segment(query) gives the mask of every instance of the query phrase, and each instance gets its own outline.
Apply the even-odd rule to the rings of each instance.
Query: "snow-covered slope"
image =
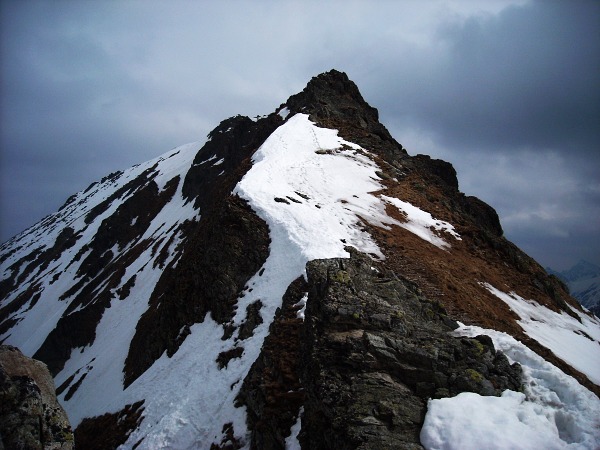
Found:
[[[312,81],[317,87],[292,97],[274,113],[256,122],[240,117],[228,119],[212,132],[207,142],[181,146],[154,160],[111,175],[72,197],[59,211],[0,247],[0,340],[45,361],[54,373],[60,399],[74,426],[94,424],[92,418],[109,413],[119,415],[141,401],[143,410],[117,442],[128,449],[239,447],[249,448],[252,441],[245,408],[235,403],[243,383],[259,356],[286,291],[295,279],[305,277],[308,260],[348,256],[347,245],[390,265],[429,294],[446,300],[443,288],[455,293],[448,305],[463,304],[455,318],[475,322],[482,308],[462,302],[460,295],[477,295],[479,304],[491,305],[485,314],[495,319],[499,330],[463,326],[458,332],[489,334],[500,348],[523,367],[527,386],[524,393],[509,392],[493,400],[465,395],[448,400],[432,400],[422,436],[425,448],[467,448],[487,434],[466,436],[470,425],[456,418],[457,409],[472,407],[475,413],[489,407],[495,414],[476,414],[479,428],[507,436],[525,425],[538,427],[526,438],[532,446],[551,448],[594,448],[600,444],[600,404],[596,395],[562,370],[570,370],[589,387],[600,384],[600,322],[565,303],[568,314],[551,305],[550,295],[540,291],[538,297],[515,294],[528,280],[507,284],[514,275],[499,262],[470,259],[485,253],[476,221],[489,222],[490,211],[454,190],[445,198],[437,178],[425,187],[417,174],[447,178],[442,164],[411,160],[376,121],[376,114],[343,78],[334,72]],[[259,219],[268,226],[268,240],[255,239],[269,246],[263,260],[231,235],[259,228]],[[562,368],[547,365],[534,352],[501,332],[510,330],[555,353]],[[299,448],[300,415],[283,437],[291,448]],[[423,260],[447,273],[444,278],[423,270]],[[243,267],[244,274],[221,274],[225,267]],[[454,283],[454,269],[463,277],[462,284]],[[223,255],[236,255],[236,261],[222,261]],[[495,448],[512,448],[509,440]],[[464,260],[476,269],[461,269]],[[506,255],[504,266],[516,264]],[[586,351],[570,352],[572,345]],[[436,207],[424,207],[434,198]],[[321,103],[310,100],[318,93]],[[352,97],[352,108],[343,106]]]
[[[16,323],[2,336],[4,342],[16,345],[29,355],[34,355],[42,345],[63,316],[73,315],[87,306],[78,302],[78,295],[85,289],[86,275],[81,273],[89,255],[94,252],[93,243],[106,223],[105,219],[114,215],[116,211],[149,186],[156,186],[159,198],[169,184],[174,185],[187,170],[201,145],[194,142],[177,148],[156,159],[117,174],[77,194],[60,211],[3,245],[10,250],[2,264],[3,280],[19,280],[2,303],[3,307],[18,299],[35,287],[37,292],[9,316]],[[183,200],[180,182],[170,198],[154,216],[149,218],[147,227],[130,241],[124,243],[116,242],[101,255],[104,268],[117,264],[123,259],[128,259],[119,280],[109,287],[111,273],[96,287],[96,302],[99,292],[109,292],[110,300],[94,333],[94,339],[86,345],[74,348],[64,367],[55,377],[57,387],[69,379],[60,398],[67,409],[74,427],[83,418],[121,409],[130,399],[140,400],[139,394],[123,395],[123,365],[138,319],[148,306],[148,300],[164,266],[176,262],[181,252],[180,245],[186,240],[181,230],[184,223],[197,221],[200,215],[191,202]],[[48,263],[31,269],[25,262],[33,256],[52,252],[60,235],[66,229],[72,229],[72,245],[61,253],[47,259]],[[77,391],[66,400],[70,388],[77,385]],[[139,219],[135,214],[129,223],[133,227]],[[120,293],[127,285],[128,294],[123,299]],[[149,205],[142,205],[141,215]],[[101,271],[95,279],[104,277]]]
[[[421,435],[423,445],[428,449],[462,449],[483,447],[506,450],[519,448],[570,449],[596,449],[599,443],[600,411],[600,401],[597,396],[584,388],[573,379],[507,334],[479,327],[462,325],[455,333],[466,336],[489,335],[493,340],[495,346],[506,354],[512,362],[517,362],[524,368],[523,392],[505,391],[501,397],[483,396],[472,393],[462,393],[453,398],[431,400]]]
[[[2,247],[5,258],[2,263],[2,276],[4,280],[19,280],[2,304],[10,303],[33,285],[40,297],[25,303],[11,318],[17,322],[6,335],[10,341],[18,342],[23,351],[32,355],[41,345],[68,306],[70,302],[55,302],[70,288],[77,285],[81,277],[78,269],[92,251],[90,245],[106,218],[114,215],[117,209],[149,186],[155,186],[159,194],[166,191],[167,184],[176,182],[187,169],[200,146],[198,142],[176,148],[160,157],[122,172],[111,175],[104,180],[75,195],[60,210],[6,243]],[[199,212],[182,198],[180,185],[159,213],[152,219],[146,229],[132,240],[125,243],[116,242],[108,251],[112,254],[102,262],[106,264],[123,257],[134,245],[151,238],[154,245],[165,245],[166,262],[178,256],[176,249],[182,237],[177,229],[182,223],[199,219]],[[147,296],[139,291],[141,287],[150,285],[160,269],[156,267],[160,255],[151,249],[147,249],[138,259],[140,266],[132,266],[122,280],[127,281],[135,274],[138,281],[131,288],[142,307]],[[60,253],[53,251],[66,229],[73,238],[68,243],[72,245]],[[45,259],[41,267],[32,267],[24,262],[35,261]],[[135,214],[130,223],[133,228],[138,218]],[[135,312],[127,316],[135,324]],[[114,287],[115,292],[124,285]]]

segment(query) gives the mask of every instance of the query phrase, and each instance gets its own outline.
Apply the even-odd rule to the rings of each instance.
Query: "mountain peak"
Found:
[[[424,417],[439,396],[454,406],[461,392],[492,394],[512,388],[502,407],[492,407],[497,398],[480,397],[473,424],[462,429],[498,430],[500,440],[515,430],[500,423],[522,426],[519,417],[541,410],[540,422],[551,424],[557,408],[533,402],[566,393],[555,428],[538,432],[530,448],[560,447],[560,436],[593,449],[600,440],[595,422],[600,384],[598,373],[600,326],[539,265],[503,237],[498,215],[489,205],[459,192],[456,172],[450,164],[421,155],[410,156],[378,120],[378,114],[344,72],[333,70],[316,76],[274,112],[255,120],[240,115],[222,121],[203,142],[181,146],[155,159],[111,175],[74,196],[60,210],[0,247],[0,339],[47,363],[81,445],[107,436],[113,448],[269,448],[299,447],[298,432],[304,448],[421,448],[419,429],[433,443],[468,437],[469,433],[435,430],[435,418],[426,426]],[[452,442],[454,448],[475,448],[482,443]],[[536,351],[551,368],[532,362]],[[320,436],[332,440],[318,447]],[[452,412],[433,412],[448,419]],[[530,368],[521,372],[513,361]],[[518,392],[521,382],[529,395]]]
[[[367,118],[371,121],[378,121],[378,112],[364,100],[356,84],[350,80],[346,73],[331,69],[312,78],[301,92],[290,97],[286,103],[287,107],[294,112],[303,112],[312,114],[322,119],[333,116],[348,118],[347,114],[352,111],[360,111],[363,119]]]
[[[570,281],[575,281],[582,278],[589,278],[596,277],[600,275],[600,267],[594,264],[584,260],[579,260],[574,266],[567,270],[562,273]]]
[[[313,77],[301,92],[290,97],[282,107],[286,106],[291,113],[305,113],[309,115],[310,120],[323,127],[336,129],[343,138],[356,143],[366,148],[375,147],[379,150],[380,156],[389,161],[395,160],[407,156],[405,149],[391,135],[385,126],[379,122],[379,115],[377,109],[368,104],[361,94],[356,84],[350,79],[346,73],[333,69]]]
[[[310,93],[318,98],[325,99],[329,98],[334,95],[350,97],[358,103],[366,104],[356,84],[350,79],[346,73],[334,69],[320,74],[312,78],[307,85],[303,92]],[[377,111],[374,107],[373,111]]]

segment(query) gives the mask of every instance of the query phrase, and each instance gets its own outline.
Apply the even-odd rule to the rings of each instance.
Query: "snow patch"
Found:
[[[421,435],[421,442],[427,450],[456,450],[482,448],[502,450],[522,449],[596,449],[600,447],[600,399],[572,378],[509,335],[498,331],[460,324],[459,329],[453,333],[459,336],[487,335],[491,337],[497,350],[504,352],[511,363],[518,362],[523,370],[524,394],[506,390],[501,397],[483,396],[472,393],[464,393],[452,398],[430,400]]]
[[[301,318],[303,321],[305,318],[305,314],[306,306],[308,298],[308,293],[305,293],[303,297],[293,306],[296,307],[300,307],[296,314],[297,314],[297,318]]]
[[[305,408],[301,407],[298,414],[297,420],[291,428],[290,430],[291,434],[286,438],[285,443],[285,450],[301,450],[300,442],[298,440],[298,436],[301,430],[301,421]]]
[[[526,334],[554,352],[558,356],[574,368],[585,374],[595,384],[600,385],[600,319],[579,313],[572,308],[572,312],[579,317],[580,321],[565,312],[558,313],[532,300],[525,300],[514,292],[506,293],[499,290],[487,283],[481,283],[485,288],[508,305],[520,318],[518,322]]]
[[[443,249],[447,248],[451,245],[441,237],[440,238],[439,233],[445,233],[450,235],[457,240],[461,240],[460,235],[454,231],[454,227],[450,223],[433,218],[431,214],[420,209],[407,202],[395,198],[382,195],[381,198],[394,206],[406,216],[406,222],[401,222],[395,223],[400,227],[404,228],[436,246]]]
[[[290,113],[289,109],[286,107],[285,107],[278,112],[278,113],[280,117],[284,120],[287,118]]]

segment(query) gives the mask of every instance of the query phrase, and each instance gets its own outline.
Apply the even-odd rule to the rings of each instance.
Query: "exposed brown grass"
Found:
[[[451,248],[443,250],[421,239],[409,231],[394,225],[390,230],[367,225],[370,232],[386,256],[386,264],[400,275],[417,284],[429,299],[438,301],[443,304],[450,317],[466,324],[476,325],[509,333],[600,396],[600,387],[591,382],[585,375],[574,369],[543,346],[525,334],[517,322],[518,316],[512,312],[507,304],[493,295],[479,283],[486,282],[505,292],[514,292],[525,299],[532,299],[545,306],[556,311],[560,309],[557,298],[580,310],[578,303],[558,286],[555,298],[547,292],[546,283],[551,283],[542,267],[503,238],[487,235],[467,216],[453,208],[443,186],[429,183],[417,173],[413,172],[399,182],[386,182],[387,188],[381,193],[402,199],[430,213],[433,217],[450,222],[463,239],[459,241],[450,236],[444,236]],[[401,221],[405,220],[395,207],[389,205],[387,214]],[[507,255],[511,255],[517,262],[513,262]]]

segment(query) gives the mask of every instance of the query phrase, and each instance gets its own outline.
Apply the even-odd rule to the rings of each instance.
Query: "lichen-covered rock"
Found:
[[[309,289],[305,326],[302,382],[305,389],[304,414],[300,439],[305,449],[420,449],[419,434],[426,411],[427,399],[453,396],[465,390],[485,395],[498,395],[505,389],[520,390],[520,366],[511,366],[503,354],[496,352],[490,339],[482,336],[473,339],[452,337],[448,332],[457,325],[445,316],[443,307],[424,298],[416,287],[352,248],[350,259],[331,259],[310,261],[307,266]]]
[[[0,433],[1,443],[5,449],[26,450],[68,450],[73,449],[74,444],[72,430],[66,414],[56,398],[54,383],[46,365],[39,361],[26,357],[15,347],[3,345],[0,349]]]

